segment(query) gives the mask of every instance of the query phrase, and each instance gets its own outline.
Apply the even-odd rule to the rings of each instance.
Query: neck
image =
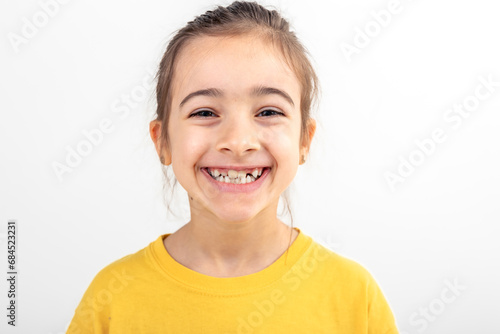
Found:
[[[276,211],[272,214],[268,214],[264,211],[248,221],[236,223],[223,222],[198,215],[194,215],[189,223],[165,239],[165,247],[172,257],[178,262],[189,268],[201,273],[218,277],[232,277],[250,274],[262,270],[277,260],[295,239],[298,233],[282,222],[276,216]]]

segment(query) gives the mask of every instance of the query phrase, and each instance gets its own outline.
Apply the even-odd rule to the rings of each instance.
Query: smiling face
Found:
[[[301,154],[307,154],[310,142],[300,145],[301,118],[300,111],[300,84],[295,74],[283,61],[281,55],[260,38],[252,34],[234,37],[198,37],[190,41],[183,49],[179,55],[172,84],[172,101],[168,123],[169,149],[160,150],[159,135],[161,121],[151,121],[150,131],[159,155],[164,156],[166,165],[171,163],[176,178],[190,196],[191,219],[215,219],[226,222],[242,222],[254,219],[275,219],[279,198],[295,177]],[[254,181],[243,184],[234,184],[214,179],[208,172],[216,169],[224,175],[234,176],[233,170],[251,174],[255,168],[263,168],[262,176],[255,181],[250,176],[231,182]],[[309,134],[311,140],[315,129],[315,122],[311,119]]]

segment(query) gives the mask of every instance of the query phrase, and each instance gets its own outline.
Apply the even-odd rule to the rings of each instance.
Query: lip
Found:
[[[241,184],[234,184],[230,183],[220,182],[212,178],[212,177],[208,172],[207,167],[201,168],[202,172],[215,187],[219,189],[220,192],[226,192],[241,193],[250,192],[254,191],[260,187],[267,177],[271,169],[270,167],[262,167],[264,169],[260,177],[255,181],[251,183]],[[220,169],[233,169],[228,167],[223,168]],[[212,168],[218,168],[216,167],[209,167]]]
[[[201,168],[205,169],[209,168],[213,170],[216,169],[226,171],[231,169],[236,171],[245,170],[253,170],[257,168],[271,168],[267,166],[206,166]]]

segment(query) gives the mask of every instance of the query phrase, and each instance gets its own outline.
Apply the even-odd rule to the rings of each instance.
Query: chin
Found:
[[[240,210],[236,209],[238,210],[231,209],[224,212],[214,212],[214,215],[220,219],[221,221],[233,224],[237,224],[244,223],[256,217],[258,213],[256,212],[248,212]]]

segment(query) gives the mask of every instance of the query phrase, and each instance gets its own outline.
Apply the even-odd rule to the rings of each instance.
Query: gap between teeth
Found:
[[[216,180],[220,182],[239,184],[244,184],[254,182],[257,178],[261,176],[263,169],[261,170],[259,175],[259,169],[255,169],[251,174],[253,175],[247,175],[247,173],[243,171],[238,172],[233,170],[229,170],[227,176],[222,175],[216,168],[211,174],[209,170],[208,173]],[[213,176],[217,174],[219,176]]]
[[[214,178],[218,181],[221,182],[237,184],[244,184],[254,182],[256,179],[252,176],[249,175],[245,177],[229,178],[228,176],[224,176],[220,175],[221,176]]]

